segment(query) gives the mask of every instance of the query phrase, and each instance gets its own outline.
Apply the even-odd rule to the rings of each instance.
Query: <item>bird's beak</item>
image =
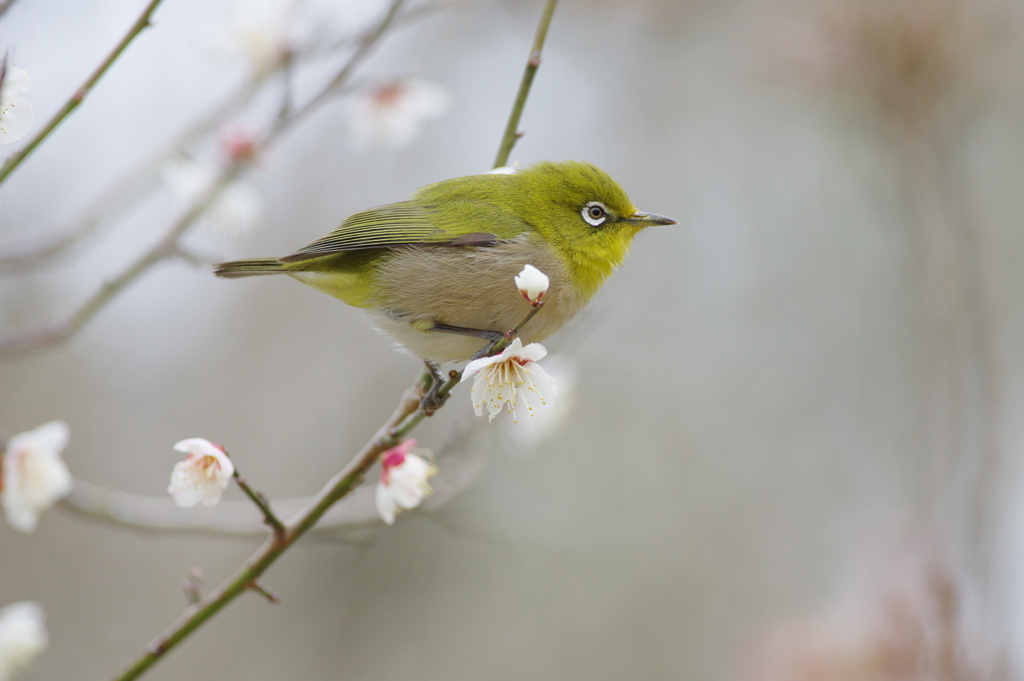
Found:
[[[651,213],[638,212],[623,220],[626,222],[639,227],[643,227],[657,225],[667,225],[678,224],[677,220],[664,216]]]

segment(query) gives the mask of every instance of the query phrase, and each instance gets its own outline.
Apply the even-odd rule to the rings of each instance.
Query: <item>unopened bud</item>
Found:
[[[534,306],[541,304],[541,300],[548,290],[549,284],[549,278],[542,272],[528,263],[521,272],[515,278],[515,282],[521,294]]]

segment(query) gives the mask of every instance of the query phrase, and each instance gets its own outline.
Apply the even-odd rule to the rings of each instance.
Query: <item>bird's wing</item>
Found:
[[[432,222],[430,212],[417,203],[405,201],[371,209],[352,215],[343,222],[339,228],[290,255],[280,258],[281,262],[295,262],[346,251],[393,247],[416,244],[467,246],[489,246],[498,242],[498,237],[490,233],[479,232],[468,234],[454,235]]]

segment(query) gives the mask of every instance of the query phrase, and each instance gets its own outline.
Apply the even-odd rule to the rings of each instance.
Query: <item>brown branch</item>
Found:
[[[558,0],[547,0],[537,29],[532,47],[499,149],[493,167],[497,168],[507,165],[510,154],[517,141],[522,135],[517,129],[531,88],[534,77],[541,63],[541,55],[549,26]]]
[[[153,13],[162,0],[150,0],[140,16],[113,50],[73,94],[64,105],[30,141],[27,145],[7,159],[0,168],[0,184],[4,181],[37,146],[75,109],[79,106],[94,86],[132,41],[137,36],[150,25],[150,19]]]
[[[114,297],[154,265],[177,254],[179,239],[190,229],[227,187],[247,166],[250,160],[238,159],[224,169],[216,182],[186,212],[172,227],[158,244],[141,256],[119,275],[102,286],[100,290],[65,319],[0,341],[0,358],[11,356],[62,343],[72,337]],[[328,101],[352,74],[357,66],[367,57],[396,18],[405,0],[394,0],[388,12],[378,25],[364,36],[357,48],[334,77],[304,105],[286,117],[275,120],[259,145],[260,149],[265,149]]]
[[[259,509],[263,515],[265,524],[269,526],[277,537],[282,537],[285,532],[285,526],[273,511],[267,498],[260,492],[252,488],[244,478],[240,476],[236,467],[233,477],[238,486],[253,502]]]
[[[199,602],[187,608],[179,620],[147,646],[146,650],[120,675],[116,677],[116,681],[128,681],[138,677],[197,628],[243,592],[252,588],[267,569],[296,541],[314,526],[333,504],[353,490],[382,453],[395,445],[425,417],[419,409],[420,393],[418,383],[405,392],[396,410],[347,467],[331,479],[307,507],[288,523],[284,534],[271,536],[233,576]]]
[[[113,222],[137,204],[139,200],[160,184],[160,170],[169,159],[179,155],[188,147],[212,132],[221,122],[235,113],[260,93],[271,74],[258,74],[247,80],[208,113],[198,120],[162,150],[135,166],[97,200],[91,204],[64,234],[20,246],[4,243],[0,257],[0,274],[15,274],[41,266],[54,258],[65,254],[98,232],[102,226]]]
[[[2,0],[0,3],[0,18],[4,15],[17,0]]]

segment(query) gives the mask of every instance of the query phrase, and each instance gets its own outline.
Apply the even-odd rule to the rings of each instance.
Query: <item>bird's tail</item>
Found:
[[[228,278],[237,278],[251,276],[282,273],[287,271],[283,263],[274,258],[259,258],[222,263],[215,266],[214,273],[217,277]]]

